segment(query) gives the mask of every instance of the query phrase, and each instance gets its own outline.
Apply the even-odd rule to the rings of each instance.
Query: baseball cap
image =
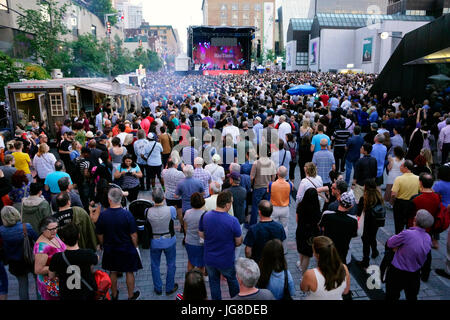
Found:
[[[260,122],[262,121],[261,117],[258,116],[254,119]]]
[[[94,136],[94,135],[92,131],[88,131],[86,134],[86,138],[93,138]]]
[[[240,173],[234,172],[230,172],[232,173],[228,174],[228,177],[233,179],[234,180],[240,180],[241,178],[241,177]]]
[[[352,193],[348,192],[344,192],[341,196],[339,202],[339,204],[343,207],[347,209],[351,208],[355,203],[355,199]]]
[[[200,157],[196,157],[194,160],[194,164],[197,165],[202,165],[203,163],[203,159]]]
[[[106,134],[102,134],[100,137],[100,140],[107,140],[108,138]]]
[[[153,133],[151,132],[149,132],[147,136],[150,140],[155,140],[155,137]]]

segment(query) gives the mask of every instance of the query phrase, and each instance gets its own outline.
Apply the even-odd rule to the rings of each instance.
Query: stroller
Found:
[[[147,209],[153,207],[153,203],[147,200],[142,199],[138,199],[133,201],[129,205],[128,210],[131,212],[135,219],[138,231],[138,235],[139,243],[142,247],[142,249],[149,249],[150,243],[149,235],[145,227],[146,221],[147,223],[146,217],[146,213]]]
[[[122,198],[121,204],[123,208],[127,208],[127,199],[125,195]],[[119,189],[123,192],[122,188],[118,185],[113,183],[109,183],[109,187],[110,189],[114,188],[118,188]]]

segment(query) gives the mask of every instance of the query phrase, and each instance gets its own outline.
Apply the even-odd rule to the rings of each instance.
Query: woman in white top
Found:
[[[217,182],[221,185],[223,184],[225,177],[225,172],[223,167],[219,165],[221,160],[221,159],[220,155],[216,154],[212,157],[212,160],[214,162],[205,166],[205,170],[209,172],[211,175],[212,181],[216,181]]]
[[[305,193],[307,189],[312,188],[317,189],[323,187],[323,182],[321,177],[317,173],[317,168],[315,164],[311,162],[307,162],[304,167],[306,176],[301,182],[298,188],[296,199],[297,206],[302,200]],[[318,196],[321,209],[322,211],[325,201],[323,193],[319,193]]]
[[[342,295],[348,294],[350,289],[350,279],[349,272],[345,264],[343,264],[333,242],[330,238],[324,236],[314,237],[313,244],[313,254],[317,261],[317,268],[307,270],[304,274],[300,285],[300,289],[307,294],[306,300],[343,300]]]
[[[391,199],[391,192],[394,181],[394,179],[403,174],[400,170],[400,166],[405,162],[404,155],[405,153],[402,147],[396,146],[393,151],[394,153],[394,157],[389,156],[389,163],[387,168],[389,172],[388,172],[386,184],[386,189],[384,197],[384,200],[387,206],[392,206]]]
[[[55,171],[55,165],[56,159],[53,154],[49,152],[50,148],[46,143],[41,143],[39,146],[38,151],[33,160],[33,165],[36,170],[37,174],[37,178],[41,180],[45,180],[48,174]]]

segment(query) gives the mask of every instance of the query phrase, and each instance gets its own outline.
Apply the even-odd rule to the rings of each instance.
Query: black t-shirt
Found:
[[[345,263],[348,251],[351,238],[357,236],[357,232],[358,224],[356,217],[348,216],[348,212],[334,211],[336,212],[328,211],[324,211],[320,224],[321,227],[324,227],[324,235],[330,238],[334,243],[343,263]]]
[[[73,267],[69,269],[68,265],[64,260],[61,253],[56,253],[52,258],[48,269],[56,274],[59,279],[60,297],[61,300],[94,300],[95,294],[97,287],[95,280],[94,275],[91,271],[91,266],[98,264],[98,258],[94,251],[90,249],[79,249],[77,250],[66,250],[64,253],[68,261]],[[78,284],[77,281],[77,277],[74,276],[78,266],[82,278],[91,286],[94,291],[90,291],[80,279]]]
[[[69,149],[72,143],[72,141],[64,140],[61,143],[60,148],[58,148],[62,151],[69,151]],[[69,161],[70,163],[70,154],[60,154],[61,161],[62,159],[65,164],[67,164]]]
[[[59,211],[53,214],[53,217],[57,219],[59,227],[61,228],[68,224],[70,224],[73,220],[73,216],[74,216],[72,208],[69,209],[61,211]]]

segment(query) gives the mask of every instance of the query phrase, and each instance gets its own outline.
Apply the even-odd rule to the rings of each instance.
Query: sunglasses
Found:
[[[47,227],[47,230],[51,232],[56,231],[60,228],[59,227],[55,227],[55,228],[48,229]]]

